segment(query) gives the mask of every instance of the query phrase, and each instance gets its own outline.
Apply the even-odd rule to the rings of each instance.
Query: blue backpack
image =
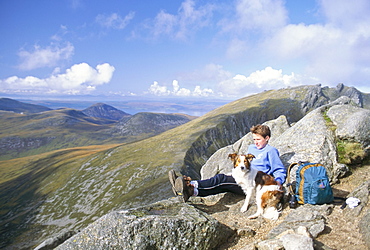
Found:
[[[322,165],[318,163],[303,163],[294,163],[289,166],[289,171],[292,166],[299,164],[296,174],[296,185],[294,194],[296,199],[299,204],[317,204],[319,205],[327,203],[332,203],[334,200],[333,192],[327,174],[326,168]]]

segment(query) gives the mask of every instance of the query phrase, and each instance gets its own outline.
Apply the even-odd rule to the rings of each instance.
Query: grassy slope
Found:
[[[28,114],[41,112],[46,111],[51,109],[49,108],[44,106],[31,104],[21,102],[8,98],[0,98],[0,109],[19,113],[23,113]]]
[[[109,128],[110,124],[100,124],[98,119],[69,114],[74,110],[59,110],[57,111],[48,111],[43,113],[30,115],[23,115],[11,113],[1,113],[1,122],[2,125],[0,137],[4,142],[8,141],[16,146],[12,151],[3,151],[0,156],[0,160],[4,160],[16,157],[22,157],[41,153],[58,149],[87,145],[102,144],[108,137],[104,134],[104,130]],[[41,143],[41,147],[33,146],[37,143]]]
[[[0,112],[0,119],[1,126],[0,135],[0,146],[2,146],[0,156],[0,160],[6,160],[19,157],[24,157],[60,149],[67,148],[90,145],[99,145],[117,143],[121,143],[144,139],[159,133],[155,127],[150,133],[143,133],[136,135],[126,135],[122,136],[118,134],[112,135],[112,129],[118,124],[111,121],[85,116],[82,112],[71,109],[63,109],[61,110],[54,110],[37,114],[28,115],[24,115],[8,112]],[[194,117],[178,114],[162,114],[165,118],[174,119],[182,116],[190,119],[194,119]],[[142,114],[143,119],[150,119],[146,117],[154,114]]]
[[[98,152],[106,150],[116,145],[107,145],[105,146],[94,146],[79,148],[65,149],[33,156],[4,161],[0,161],[0,174],[1,178],[0,185],[0,198],[2,202],[0,209],[0,218],[1,238],[0,242],[5,243],[13,237],[30,237],[30,233],[34,230],[39,231],[43,228],[36,222],[24,225],[24,222],[35,217],[40,211],[40,203],[53,196],[57,190],[64,187],[78,167],[83,163],[84,159],[91,157]],[[37,232],[34,236],[40,236]]]

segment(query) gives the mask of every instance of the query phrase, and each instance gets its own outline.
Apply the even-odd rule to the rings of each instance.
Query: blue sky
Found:
[[[0,94],[17,94],[50,96],[57,95],[80,95],[151,96],[185,98],[189,97],[228,98],[238,98],[265,90],[320,83],[324,86],[335,86],[339,83],[354,87],[369,94],[370,64],[370,2],[366,0],[320,0],[316,1],[278,0],[182,0],[154,0],[93,0],[1,0],[0,7]]]

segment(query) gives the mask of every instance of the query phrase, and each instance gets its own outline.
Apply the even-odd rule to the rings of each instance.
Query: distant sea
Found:
[[[32,98],[19,98],[12,98],[22,102],[45,106],[52,109],[67,108],[82,110],[87,108],[97,103],[103,103],[112,106],[129,114],[133,115],[140,112],[170,113],[181,113],[193,116],[201,116],[216,108],[217,108],[231,102],[230,100],[190,99],[180,99],[171,98],[163,99],[155,98],[157,99],[134,98],[122,98],[122,100],[113,100],[109,98],[98,98],[84,97],[72,99],[63,98],[57,99],[43,99],[42,97]]]

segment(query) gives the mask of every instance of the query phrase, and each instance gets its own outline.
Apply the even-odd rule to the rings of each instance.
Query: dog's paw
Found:
[[[254,214],[250,216],[248,216],[248,219],[255,219],[260,215],[256,213],[257,214]]]
[[[242,206],[240,210],[242,213],[247,211],[248,210],[248,206]]]

